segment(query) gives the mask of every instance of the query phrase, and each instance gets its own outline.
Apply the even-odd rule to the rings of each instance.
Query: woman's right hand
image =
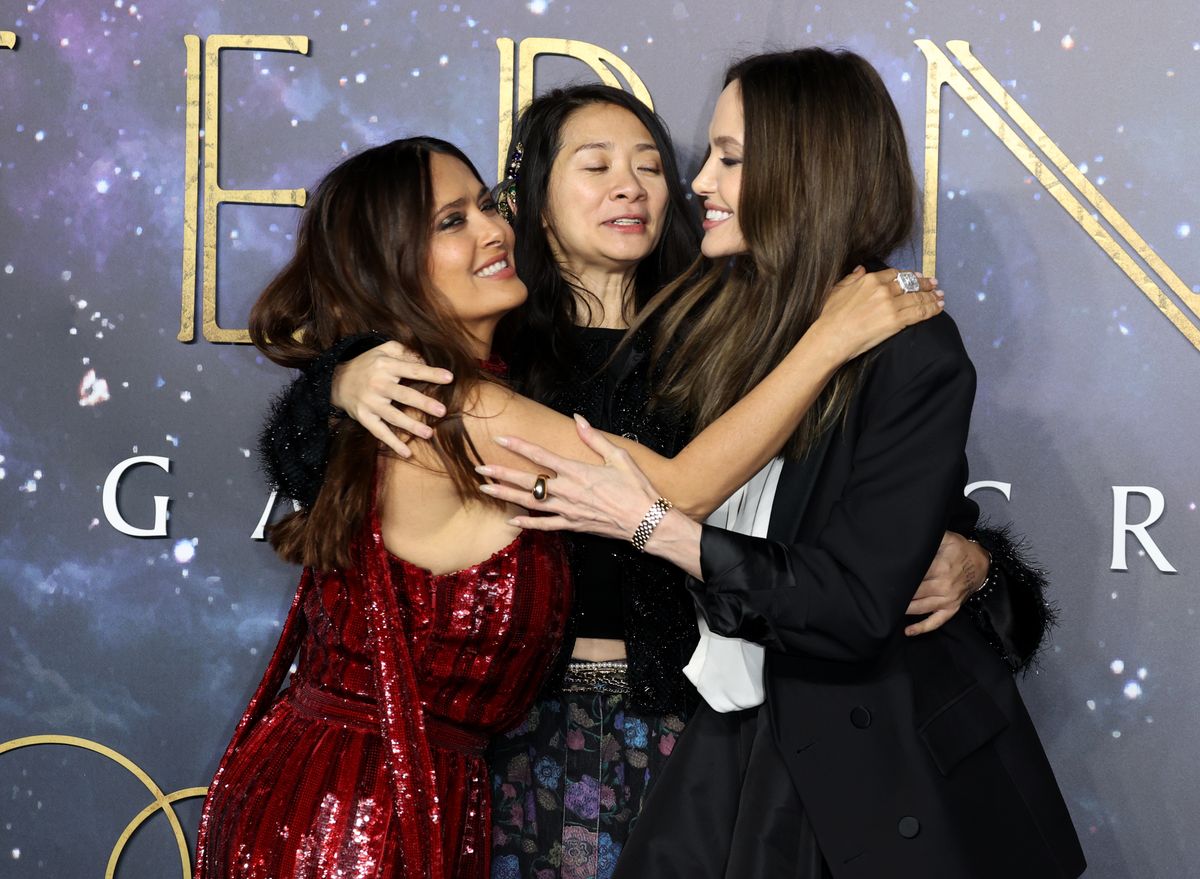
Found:
[[[891,268],[869,274],[860,266],[834,286],[813,329],[826,334],[844,364],[874,347],[906,327],[932,317],[941,312],[944,306],[944,294],[937,287],[937,279],[918,275],[921,290],[911,293],[902,292],[896,279],[899,272]]]
[[[437,418],[444,416],[446,410],[442,403],[407,386],[404,382],[423,382],[447,384],[453,381],[453,375],[447,370],[429,366],[417,355],[398,342],[388,341],[335,368],[331,390],[331,403],[361,424],[374,436],[402,457],[411,457],[411,450],[392,428],[426,439],[433,435],[432,428],[419,419],[404,412],[404,406]]]

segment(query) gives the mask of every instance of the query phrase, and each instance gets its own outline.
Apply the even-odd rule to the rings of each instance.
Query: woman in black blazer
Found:
[[[976,376],[952,319],[943,315],[904,331],[840,371],[789,443],[774,485],[753,500],[771,505],[765,538],[698,525],[672,509],[625,457],[583,424],[580,433],[607,462],[601,467],[566,461],[513,442],[550,477],[544,517],[520,518],[523,527],[564,528],[624,537],[689,571],[695,602],[712,632],[765,646],[763,704],[723,714],[704,706],[679,741],[618,864],[617,877],[908,879],[912,877],[1075,877],[1085,869],[1083,855],[1054,776],[1007,666],[978,629],[960,615],[932,634],[905,638],[906,606],[946,529],[971,532],[979,510],[961,494],[967,478],[965,451]],[[711,124],[709,157],[693,185],[707,209],[703,252],[715,263],[699,292],[664,301],[643,318],[660,321],[659,402],[685,408],[702,426],[726,408],[804,332],[823,303],[823,293],[843,272],[885,256],[909,237],[916,190],[898,115],[876,71],[853,53],[809,49],[751,57],[730,69]],[[527,504],[533,477],[509,471],[510,499]],[[733,346],[718,343],[720,332],[736,339]]]

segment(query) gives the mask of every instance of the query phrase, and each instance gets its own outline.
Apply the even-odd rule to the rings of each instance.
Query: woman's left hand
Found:
[[[615,445],[580,416],[575,415],[576,427],[581,440],[605,462],[601,466],[561,457],[535,444],[513,437],[496,437],[496,441],[510,451],[527,459],[546,477],[546,498],[539,502],[532,494],[537,476],[531,472],[495,465],[478,466],[475,471],[496,481],[479,487],[482,492],[544,515],[521,515],[513,518],[510,523],[525,529],[580,531],[620,539],[629,539],[650,507],[659,496],[628,453]]]
[[[908,615],[929,615],[924,619],[905,628],[905,635],[913,636],[931,632],[948,622],[959,610],[966,599],[981,587],[987,577],[990,559],[986,551],[977,544],[954,532],[946,532],[931,565],[906,611]]]

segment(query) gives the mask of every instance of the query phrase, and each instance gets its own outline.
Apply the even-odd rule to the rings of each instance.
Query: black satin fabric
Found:
[[[716,712],[703,703],[677,744],[671,761],[666,765],[619,860],[613,879],[832,879],[801,800],[787,772],[781,770],[781,760],[770,727],[769,707],[764,706],[726,714]]]

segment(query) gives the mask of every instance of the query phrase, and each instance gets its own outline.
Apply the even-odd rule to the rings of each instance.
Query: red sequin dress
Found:
[[[490,869],[490,783],[483,752],[490,736],[516,726],[525,716],[561,644],[570,598],[568,566],[558,536],[527,530],[487,560],[459,572],[435,575],[386,553],[377,528],[357,545],[355,569],[317,575],[306,569],[274,655],[220,765],[205,802],[197,846],[197,879],[383,879],[487,879]],[[288,690],[278,693],[297,650],[300,656]]]

